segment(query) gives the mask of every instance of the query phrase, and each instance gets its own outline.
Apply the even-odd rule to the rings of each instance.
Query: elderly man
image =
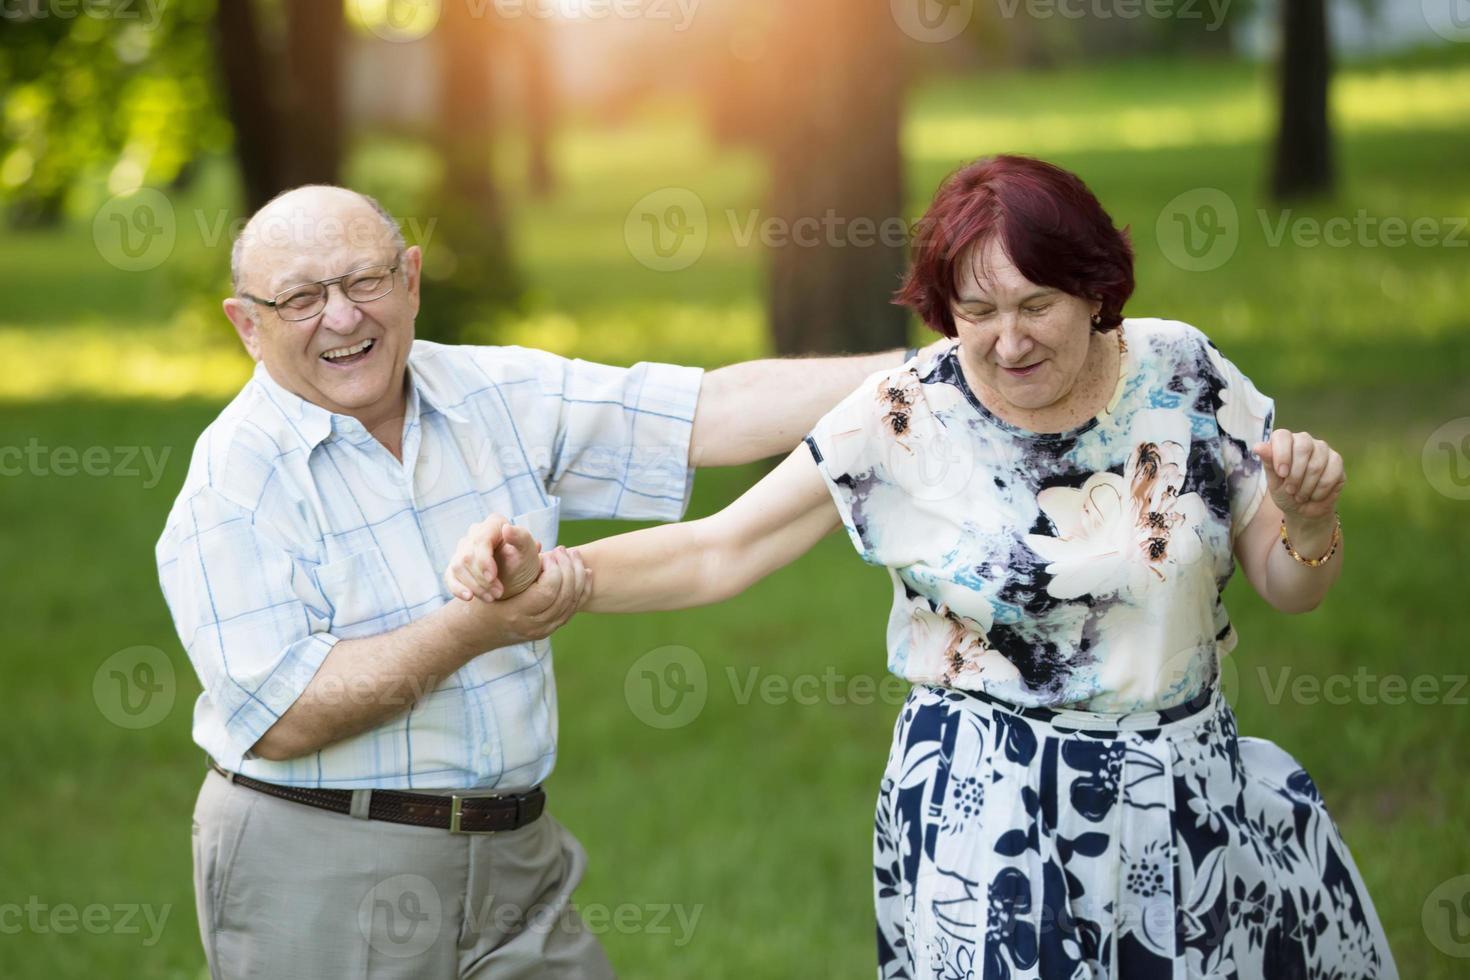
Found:
[[[687,503],[693,466],[731,465],[789,451],[820,416],[869,373],[900,362],[899,352],[842,359],[752,362],[712,371],[649,363],[622,370],[514,347],[444,346],[414,339],[422,256],[375,201],[344,188],[312,186],[285,193],[250,219],[231,256],[234,292],[223,308],[257,366],[251,380],[203,433],[156,551],[163,592],[203,689],[195,708],[194,738],[211,759],[194,815],[195,882],[200,929],[213,977],[539,977],[596,978],[613,973],[596,939],[580,926],[571,898],[587,862],[579,843],[545,811],[543,783],[555,765],[557,709],[548,636],[571,616],[587,578],[578,557],[554,546],[560,518],[679,519]],[[501,549],[544,549],[539,580],[512,599],[456,602],[440,579],[464,530],[494,512],[517,515]],[[487,598],[513,592],[490,581]]]

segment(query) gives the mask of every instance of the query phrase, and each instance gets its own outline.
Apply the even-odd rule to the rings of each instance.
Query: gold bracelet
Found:
[[[1341,520],[1340,515],[1336,515],[1336,520],[1332,533],[1330,547],[1328,551],[1324,556],[1314,559],[1305,558],[1297,552],[1288,539],[1286,521],[1283,517],[1280,529],[1280,536],[1284,549],[1298,562],[1309,567],[1317,567],[1322,565],[1332,558],[1338,548],[1341,538]]]

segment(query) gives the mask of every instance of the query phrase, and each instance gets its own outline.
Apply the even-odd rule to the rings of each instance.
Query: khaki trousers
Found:
[[[516,831],[486,835],[455,835],[443,830],[361,819],[271,797],[232,783],[211,770],[199,794],[193,821],[194,877],[200,931],[213,980],[360,978],[364,980],[403,978],[561,978],[591,980],[615,976],[597,938],[586,930],[571,900],[587,866],[584,849],[549,813]]]

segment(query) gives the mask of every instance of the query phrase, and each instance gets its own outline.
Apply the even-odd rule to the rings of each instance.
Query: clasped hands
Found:
[[[568,621],[590,594],[591,575],[578,552],[561,547],[545,553],[526,528],[515,525],[501,515],[494,514],[467,529],[443,575],[443,582],[455,599],[478,607],[488,615],[493,610],[512,637],[522,640],[542,640]]]

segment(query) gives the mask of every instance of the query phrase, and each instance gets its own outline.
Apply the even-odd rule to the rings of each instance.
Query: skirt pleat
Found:
[[[1397,972],[1379,921],[1355,864],[1310,777],[1290,755],[1268,740],[1238,737],[1230,706],[1215,688],[1176,709],[1119,716],[1010,706],[983,695],[918,685],[897,720],[876,814],[874,846],[879,976],[885,980],[1101,980],[1309,978],[1396,980]]]

